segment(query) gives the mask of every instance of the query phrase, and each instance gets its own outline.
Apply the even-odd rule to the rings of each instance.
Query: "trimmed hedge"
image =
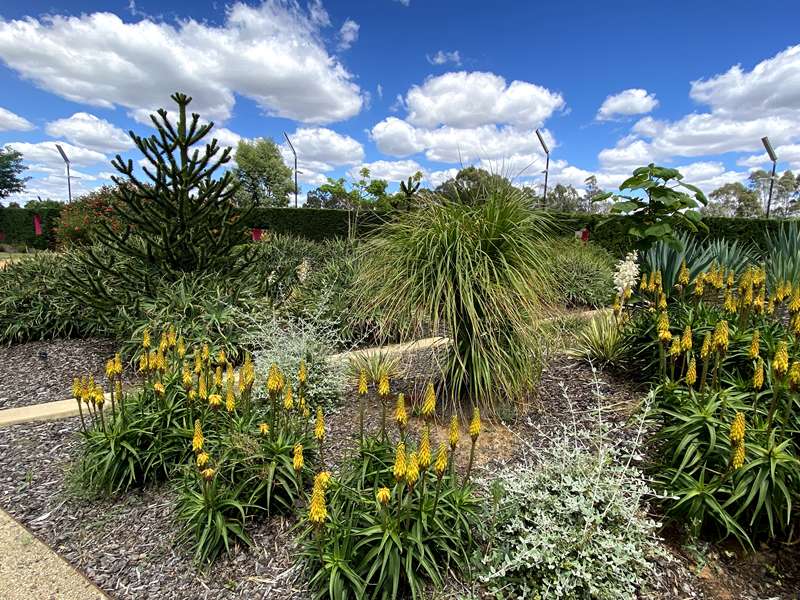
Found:
[[[317,241],[339,237],[346,237],[352,231],[357,235],[367,235],[388,218],[386,214],[367,211],[356,213],[344,210],[301,208],[273,208],[261,207],[253,210],[248,218],[250,227],[262,229],[277,233],[291,234]],[[5,243],[12,245],[24,245],[35,248],[45,248],[54,246],[53,232],[61,209],[44,209],[36,211],[27,209],[1,208],[0,213],[0,231],[5,233]],[[633,247],[634,241],[627,233],[627,228],[621,218],[596,214],[550,212],[560,233],[570,235],[587,225],[590,229],[590,239],[616,255],[622,255]],[[783,221],[779,220],[712,217],[705,217],[704,222],[710,227],[708,237],[734,239],[753,244],[759,249],[765,249],[767,232],[776,233]],[[34,236],[33,214],[41,214],[44,236]]]
[[[36,210],[21,208],[0,208],[0,230],[3,234],[0,244],[6,244],[14,246],[25,246],[30,248],[43,249],[55,247],[54,231],[59,219],[60,208],[49,208]],[[42,222],[42,235],[35,235],[34,218],[36,214],[40,215]]]

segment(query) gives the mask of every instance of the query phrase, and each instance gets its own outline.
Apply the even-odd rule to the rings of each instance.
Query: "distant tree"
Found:
[[[726,183],[709,194],[709,204],[702,209],[703,214],[710,216],[739,217],[752,218],[762,217],[764,213],[757,193],[739,182]]]
[[[20,193],[24,191],[26,182],[29,178],[22,177],[22,173],[28,168],[23,163],[23,157],[22,153],[9,147],[4,148],[0,147],[0,200],[6,198],[12,194],[16,193]]]
[[[21,208],[21,206],[18,202],[14,201],[12,201],[6,206],[9,208]]]
[[[571,185],[565,185],[558,183],[548,194],[546,201],[546,209],[555,211],[566,212],[579,212],[587,210],[584,200],[576,189]]]
[[[781,217],[790,215],[798,209],[797,202],[800,195],[800,183],[793,173],[789,170],[778,176],[776,173],[776,180],[773,185],[771,208],[771,216]],[[758,197],[760,206],[765,210],[768,204],[771,173],[761,169],[752,172],[748,178],[748,186]]]
[[[326,183],[309,192],[304,206],[308,208],[325,208],[355,210],[364,208],[386,210],[391,208],[391,195],[387,192],[389,183],[385,180],[371,178],[369,169],[363,167],[359,172],[360,178],[348,184],[345,178],[334,179],[329,177]]]
[[[26,202],[25,207],[27,209],[36,210],[57,208],[61,208],[65,206],[64,203],[59,201],[50,199],[40,200],[39,199]]]
[[[293,171],[284,162],[277,144],[270,138],[262,138],[251,141],[241,140],[238,144],[235,154],[236,167],[234,173],[240,185],[235,199],[241,205],[251,205],[281,207],[289,206],[290,197],[294,192]]]
[[[444,182],[435,189],[436,192],[451,199],[459,199],[463,201],[469,199],[475,201],[480,198],[479,192],[489,189],[494,190],[510,190],[514,188],[513,184],[506,178],[501,175],[491,173],[484,169],[473,166],[469,166],[459,170],[455,177]]]

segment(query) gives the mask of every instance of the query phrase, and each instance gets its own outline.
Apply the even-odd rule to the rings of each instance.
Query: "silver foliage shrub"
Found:
[[[652,494],[639,471],[623,461],[617,450],[605,445],[598,447],[591,443],[587,434],[579,434],[578,439],[563,437],[543,451],[537,449],[537,460],[526,459],[522,464],[505,468],[490,485],[494,506],[489,551],[484,554],[481,580],[496,598],[625,600],[636,598],[637,590],[644,585],[652,567],[650,561],[662,552],[655,534],[657,525],[643,513],[644,499]]]

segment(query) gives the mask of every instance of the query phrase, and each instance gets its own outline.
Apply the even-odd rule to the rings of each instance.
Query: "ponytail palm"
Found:
[[[367,308],[376,310],[407,337],[423,327],[446,331],[452,342],[444,373],[448,399],[463,406],[477,405],[488,414],[494,414],[502,403],[519,400],[530,387],[538,373],[540,351],[536,323],[551,292],[552,286],[541,241],[549,235],[550,223],[547,217],[534,211],[528,200],[512,190],[486,190],[479,201],[461,202],[438,198],[416,211],[401,214],[396,220],[387,224],[362,247],[358,281],[362,302]]]

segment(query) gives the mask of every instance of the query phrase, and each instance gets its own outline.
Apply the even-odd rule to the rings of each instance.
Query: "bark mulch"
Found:
[[[0,409],[13,408],[48,402],[70,399],[73,377],[92,374],[98,383],[106,387],[105,366],[107,359],[113,357],[116,350],[116,342],[104,339],[87,339],[83,340],[65,340],[37,341],[0,347]],[[135,375],[127,369],[122,379],[127,384],[135,381]]]
[[[254,547],[238,549],[206,570],[199,570],[177,540],[178,528],[173,517],[174,495],[168,485],[132,491],[114,500],[81,499],[72,492],[68,470],[79,449],[77,418],[57,422],[23,424],[0,429],[0,505],[112,597],[125,600],[159,598],[220,600],[225,599],[298,599],[310,597],[303,588],[291,520],[277,517],[250,525]],[[490,474],[502,465],[512,464],[523,450],[533,452],[562,430],[593,429],[601,424],[622,443],[632,443],[637,431],[637,407],[644,393],[623,379],[606,374],[596,374],[587,366],[569,359],[557,359],[548,366],[526,416],[512,423],[485,424],[477,447],[476,464],[480,475]],[[798,598],[796,553],[790,562],[771,550],[740,561],[735,555],[710,546],[700,557],[671,541],[666,547],[673,557],[654,566],[653,587],[640,597],[673,600],[695,598],[727,599]],[[327,425],[326,457],[333,470],[358,440],[358,401],[351,397],[325,416]],[[373,403],[368,408],[366,422],[370,431],[380,428],[381,409]],[[457,598],[470,590],[453,580],[439,597]],[[446,421],[434,428],[434,440],[446,438]],[[462,470],[467,460],[467,443],[457,458]],[[409,429],[420,430],[413,418]],[[768,574],[781,568],[779,578]]]

